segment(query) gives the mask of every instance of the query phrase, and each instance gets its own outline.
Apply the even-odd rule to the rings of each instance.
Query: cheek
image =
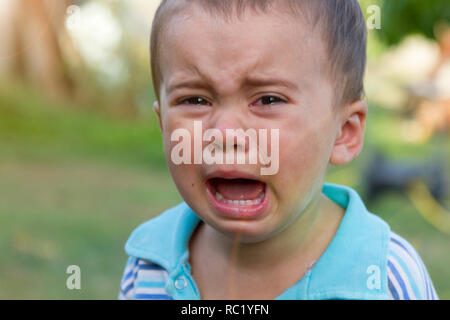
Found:
[[[314,160],[320,156],[322,143],[320,135],[309,128],[299,128],[290,132],[286,132],[282,139],[280,139],[280,165],[285,166],[287,170],[294,172],[299,171],[305,171],[309,166],[313,165]]]
[[[172,115],[172,117],[170,113],[166,115],[163,120],[163,141],[167,162],[169,166],[175,168],[180,167],[184,167],[184,165],[179,165],[175,164],[172,160],[172,150],[177,146],[186,146],[189,150],[192,156],[193,147],[194,143],[194,131],[192,121],[187,121],[180,117]],[[172,137],[176,132],[178,136],[174,136],[174,141],[172,141]],[[177,153],[178,155],[183,156],[183,153]],[[187,137],[183,136],[187,133]],[[185,141],[186,137],[188,139]]]
[[[168,168],[177,187],[183,197],[191,197],[200,187],[201,181],[199,181],[199,175],[200,169],[198,165],[180,163],[182,164],[176,164],[172,159],[172,151],[175,146],[182,144],[182,138],[179,140],[171,141],[172,134],[178,129],[183,129],[189,131],[189,139],[185,145],[190,149],[191,157],[190,163],[193,163],[193,148],[194,142],[193,125],[189,122],[184,121],[174,117],[166,117],[164,120],[163,140]]]
[[[278,175],[275,177],[279,191],[283,190],[282,197],[293,197],[308,191],[322,177],[325,172],[329,158],[329,141],[327,133],[330,129],[328,124],[318,122],[314,123],[308,118],[309,124],[302,124],[302,121],[289,121],[280,131],[280,142],[279,146],[280,156],[280,166]]]

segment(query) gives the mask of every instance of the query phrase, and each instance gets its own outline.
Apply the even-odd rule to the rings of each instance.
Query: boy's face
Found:
[[[248,12],[242,20],[228,23],[199,10],[191,9],[183,13],[184,20],[176,16],[171,20],[161,51],[162,80],[160,105],[154,104],[162,127],[164,143],[169,169],[182,196],[190,207],[207,223],[223,234],[232,235],[239,231],[242,241],[255,242],[264,240],[283,230],[296,220],[308,206],[319,197],[326,172],[342,123],[341,112],[333,112],[334,87],[327,75],[327,57],[324,43],[318,31],[313,32],[306,22],[294,21],[291,17],[281,14],[256,14]],[[185,128],[191,132],[193,151],[194,121],[202,121],[203,131],[213,128],[221,130],[232,129],[279,129],[279,169],[276,175],[260,175],[260,165],[248,164],[174,164],[171,159],[171,150],[179,141],[171,142],[171,135],[176,128]],[[244,206],[227,202],[221,207],[213,197],[218,192],[220,201],[233,199],[252,200],[262,196],[262,204],[252,211]],[[171,90],[173,86],[187,82],[191,84]],[[251,181],[236,178],[253,178]],[[203,142],[204,148],[210,142]]]

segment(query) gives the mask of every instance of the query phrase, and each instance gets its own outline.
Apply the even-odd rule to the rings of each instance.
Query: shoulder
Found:
[[[169,273],[178,262],[184,251],[184,244],[185,238],[189,236],[191,227],[194,227],[199,220],[184,202],[167,210],[155,217],[143,223],[133,230],[125,245],[125,251],[129,257],[125,267],[120,287],[119,299],[171,299],[166,290],[166,286],[168,282]]]
[[[135,257],[129,257],[125,267],[120,285],[118,300],[139,299],[162,300],[168,300],[172,298],[166,292],[165,287],[168,277],[168,272],[160,266],[151,262]]]
[[[387,264],[388,276],[388,286],[390,297],[395,300],[434,300],[438,298],[431,279],[423,262],[419,255],[409,242],[393,232],[390,232],[390,238]]]
[[[174,225],[174,221],[178,220],[184,213],[188,207],[186,203],[183,202],[142,223],[133,230],[128,240],[128,243],[135,242],[137,246],[139,242],[140,243],[146,243],[150,238],[154,238],[158,239],[158,237],[166,233],[165,230],[170,230]]]
[[[143,223],[133,230],[125,245],[125,251],[128,256],[137,257],[154,262],[169,270],[173,264],[173,260],[177,258],[178,249],[181,250],[183,238],[191,225],[185,221],[190,220],[195,221],[194,214],[188,215],[189,208],[184,202],[167,210],[155,217]]]

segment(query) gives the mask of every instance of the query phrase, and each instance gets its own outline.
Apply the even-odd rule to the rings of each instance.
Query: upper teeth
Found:
[[[264,191],[257,199],[251,200],[235,200],[225,199],[221,193],[217,191],[216,190],[215,196],[216,200],[230,204],[244,206],[256,205],[260,204],[265,195]]]

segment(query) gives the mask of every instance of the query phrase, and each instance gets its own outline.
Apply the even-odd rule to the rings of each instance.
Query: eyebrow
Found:
[[[280,78],[267,78],[247,77],[242,85],[252,87],[258,87],[274,85],[282,86],[290,89],[297,90],[298,88],[297,84],[288,80]],[[211,86],[200,79],[194,79],[192,80],[187,80],[170,84],[167,91],[169,93],[175,90],[182,88],[197,88],[212,89]]]
[[[210,88],[210,86],[206,84],[205,83],[203,80],[197,79],[199,80],[187,80],[179,82],[174,82],[176,83],[169,84],[167,91],[169,93],[178,89],[183,88]]]
[[[269,78],[271,77],[265,78],[249,77],[245,79],[244,85],[256,87],[261,86],[267,86],[274,85],[282,86],[287,88],[296,90],[299,87],[295,83],[285,79],[279,78]]]

